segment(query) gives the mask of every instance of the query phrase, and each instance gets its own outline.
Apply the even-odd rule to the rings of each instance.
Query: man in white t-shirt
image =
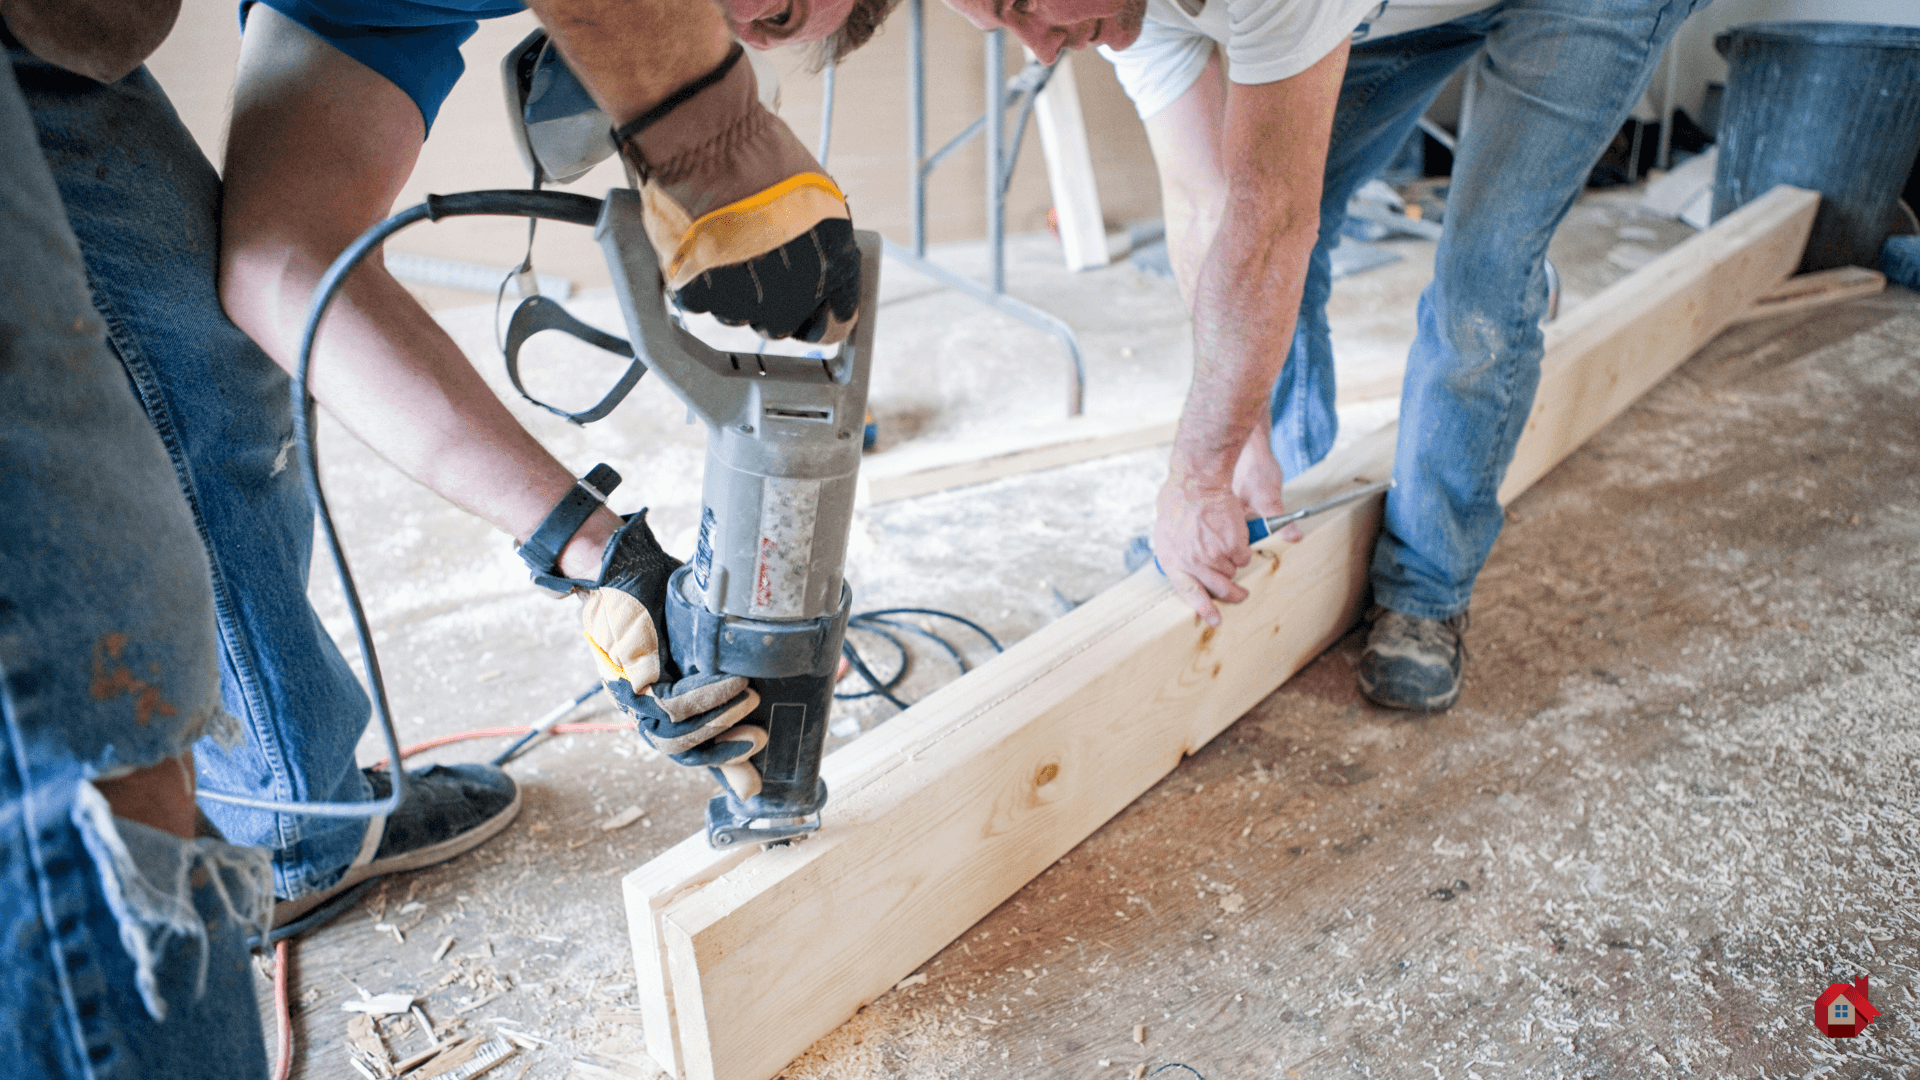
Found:
[[[1451,73],[1484,49],[1473,113],[1456,152],[1434,281],[1423,294],[1403,391],[1395,479],[1370,573],[1376,605],[1359,687],[1379,705],[1433,711],[1457,700],[1470,591],[1503,522],[1496,495],[1537,389],[1547,291],[1542,264],[1550,237],[1645,86],[1665,44],[1699,0],[947,0],[978,27],[1007,27],[1045,61],[1067,48],[1101,45],[1145,121],[1161,177],[1170,256],[1195,324],[1195,373],[1159,503],[1153,543],[1171,584],[1212,626],[1220,621],[1215,601],[1238,602],[1248,594],[1232,578],[1250,559],[1245,520],[1280,511],[1281,477],[1301,471],[1328,453],[1335,435],[1334,374],[1325,305],[1331,282],[1329,259],[1350,194],[1389,163]]]

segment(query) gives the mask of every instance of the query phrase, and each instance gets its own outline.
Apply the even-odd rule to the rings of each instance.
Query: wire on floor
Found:
[[[954,644],[938,633],[888,616],[921,615],[956,622],[980,635],[997,653],[1005,650],[993,635],[977,623],[950,612],[920,607],[896,607],[879,609],[854,615],[849,620],[848,631],[858,630],[878,635],[892,646],[898,659],[897,667],[889,677],[883,679],[876,675],[852,640],[843,641],[842,652],[854,672],[859,674],[869,685],[868,690],[834,694],[835,700],[853,700],[879,696],[904,712],[911,705],[893,693],[910,669],[910,654],[899,634],[908,633],[930,640],[942,648],[964,674],[970,669],[964,655]]]

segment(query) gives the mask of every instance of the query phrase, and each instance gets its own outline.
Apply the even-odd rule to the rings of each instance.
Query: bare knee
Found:
[[[118,777],[94,780],[94,786],[106,800],[114,815],[188,839],[195,835],[194,771],[191,749],[177,756]]]

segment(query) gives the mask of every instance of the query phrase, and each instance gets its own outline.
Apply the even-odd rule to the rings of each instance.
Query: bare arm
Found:
[[[535,13],[569,64],[617,126],[641,115],[679,88],[715,69],[731,48],[732,38],[719,7],[708,0],[528,0],[528,7]]]
[[[392,83],[263,4],[251,8],[241,56],[224,172],[220,294],[227,313],[281,365],[291,370],[312,292],[331,261],[366,228],[385,217],[414,164],[425,133],[418,107]],[[311,373],[315,397],[361,439],[409,476],[523,541],[572,485],[574,476],[524,431],[435,320],[374,260],[358,269],[330,308]],[[600,552],[618,523],[604,508],[584,526],[562,555],[561,568],[571,577],[596,577]]]
[[[1154,545],[1171,584],[1211,626],[1221,618],[1213,599],[1239,603],[1248,594],[1231,579],[1250,557],[1244,529],[1249,507],[1235,491],[1235,470],[1245,455],[1272,457],[1249,443],[1264,427],[1269,392],[1289,352],[1309,256],[1318,233],[1318,209],[1332,116],[1348,53],[1344,43],[1310,69],[1286,80],[1260,85],[1228,84],[1220,107],[1212,104],[1220,83],[1206,76],[1148,125],[1169,200],[1169,249],[1195,324],[1195,371],[1158,507]],[[1217,130],[1212,153],[1193,143],[1194,131]],[[1202,238],[1210,221],[1217,222],[1210,239]]]

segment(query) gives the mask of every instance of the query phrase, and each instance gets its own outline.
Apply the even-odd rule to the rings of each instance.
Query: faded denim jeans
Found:
[[[11,70],[0,75],[0,717],[7,741],[0,759],[0,932],[8,948],[0,968],[0,1075],[41,1078],[260,1078],[267,1065],[245,940],[263,928],[272,902],[267,853],[207,838],[188,840],[114,816],[94,783],[175,757],[201,738],[236,743],[242,731],[224,709],[208,562],[167,453],[106,342],[108,329],[91,301],[82,258]]]
[[[232,748],[204,739],[196,748],[200,786],[277,800],[365,801],[372,795],[353,757],[371,710],[363,689],[311,608],[306,593],[314,523],[292,447],[288,377],[220,310],[216,290],[219,178],[145,69],[109,86],[67,73],[14,48],[12,63],[84,258],[95,306],[105,319],[109,344],[172,461],[175,494],[183,493],[211,567],[223,702],[246,736]],[[202,809],[231,841],[272,851],[275,894],[288,900],[333,884],[361,847],[367,820],[295,816],[241,808],[202,799]]]
[[[1292,351],[1272,394],[1273,448],[1287,475],[1294,476],[1329,453],[1336,433],[1334,364],[1326,306],[1331,287],[1330,257],[1351,194],[1386,167],[1452,73],[1484,49],[1483,77],[1455,157],[1433,281],[1422,294],[1403,387],[1394,478],[1370,574],[1376,603],[1415,617],[1445,619],[1462,612],[1504,520],[1496,495],[1531,410],[1540,374],[1547,293],[1543,264],[1549,239],[1582,190],[1588,173],[1641,97],[1665,44],[1701,0],[1510,0],[1450,23],[1353,45],[1335,115],[1320,212],[1321,234],[1311,258]]]

